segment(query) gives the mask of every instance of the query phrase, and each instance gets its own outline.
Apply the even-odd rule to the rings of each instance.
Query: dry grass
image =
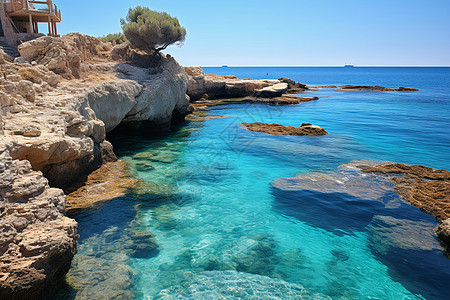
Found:
[[[89,74],[84,74],[82,81],[85,82],[90,82],[95,83],[109,81],[115,81],[119,79],[114,75],[113,74],[91,73],[87,73]]]
[[[34,83],[42,83],[42,74],[37,70],[30,67],[26,67],[18,70],[18,74],[24,79],[30,81]]]

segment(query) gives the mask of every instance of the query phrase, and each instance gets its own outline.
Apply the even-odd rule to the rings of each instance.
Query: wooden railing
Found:
[[[47,11],[52,15],[53,15],[59,20],[61,20],[61,13],[60,9],[57,8],[56,4],[52,4],[52,0],[41,1],[27,0],[11,0],[11,8],[10,6],[11,11],[8,11],[9,13],[18,11],[23,10],[35,10],[34,6],[33,4],[36,4],[47,5],[47,9],[36,9],[36,10],[41,11]]]

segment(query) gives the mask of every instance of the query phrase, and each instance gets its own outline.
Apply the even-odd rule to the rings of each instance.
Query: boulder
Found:
[[[277,79],[281,82],[287,83],[288,85],[288,89],[291,90],[296,90],[296,91],[300,90],[304,90],[308,89],[307,85],[299,82],[295,82],[295,81],[290,79],[286,77],[281,77]]]
[[[283,95],[288,89],[288,84],[286,83],[279,83],[274,85],[263,88],[264,89],[255,90],[254,95],[255,97],[270,98],[279,97]]]
[[[435,231],[438,238],[447,248],[447,250],[450,250],[450,217],[442,222],[436,227]]]
[[[81,63],[92,60],[92,58],[99,54],[98,50],[104,48],[101,41],[93,37],[76,33],[71,33],[60,37],[44,36],[24,43],[18,46],[18,51],[22,57],[32,62],[42,65],[55,72],[62,73],[78,78],[81,76]]]
[[[281,82],[277,80],[265,80],[243,79],[239,79],[232,75],[220,76],[213,74],[204,74],[201,67],[185,67],[184,69],[188,75],[189,81],[189,87],[187,93],[192,100],[198,100],[204,97],[207,93],[208,99],[233,98],[245,97],[253,95],[256,90],[261,89]]]

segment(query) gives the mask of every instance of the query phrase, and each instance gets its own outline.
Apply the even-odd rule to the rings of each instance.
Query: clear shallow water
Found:
[[[286,76],[309,85],[356,84],[417,87],[421,92],[410,93],[356,92],[338,92],[326,90],[304,94],[330,97],[294,106],[236,105],[218,106],[209,113],[228,117],[200,122],[187,122],[166,135],[157,137],[112,137],[118,155],[129,163],[136,176],[150,183],[147,192],[139,196],[122,197],[75,215],[79,225],[79,251],[67,278],[73,290],[67,291],[64,297],[118,299],[130,298],[149,299],[158,295],[165,300],[177,294],[190,298],[239,297],[250,298],[256,294],[263,298],[271,295],[291,299],[330,297],[334,299],[445,299],[450,293],[450,263],[431,232],[436,223],[433,218],[400,201],[395,193],[387,191],[375,200],[344,193],[320,193],[316,191],[282,191],[269,184],[275,179],[313,172],[335,172],[339,165],[357,159],[386,160],[405,163],[417,163],[436,168],[450,169],[450,68],[205,68],[206,73],[231,74],[241,77],[261,78]],[[330,134],[323,137],[277,137],[245,131],[237,124],[256,121],[299,126],[303,121],[321,125]],[[147,160],[154,169],[142,168],[134,154],[148,152],[154,155]],[[159,248],[137,256],[135,250],[146,246],[145,238],[156,242]]]

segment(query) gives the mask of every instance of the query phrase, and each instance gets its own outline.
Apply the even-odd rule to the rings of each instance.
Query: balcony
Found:
[[[53,36],[58,36],[56,27],[56,23],[61,22],[61,12],[51,0],[42,1],[24,0],[8,0],[4,1],[6,13],[12,22],[17,32],[24,32],[18,29],[20,23],[27,24],[27,33],[38,33],[38,23],[48,23],[48,35]]]

